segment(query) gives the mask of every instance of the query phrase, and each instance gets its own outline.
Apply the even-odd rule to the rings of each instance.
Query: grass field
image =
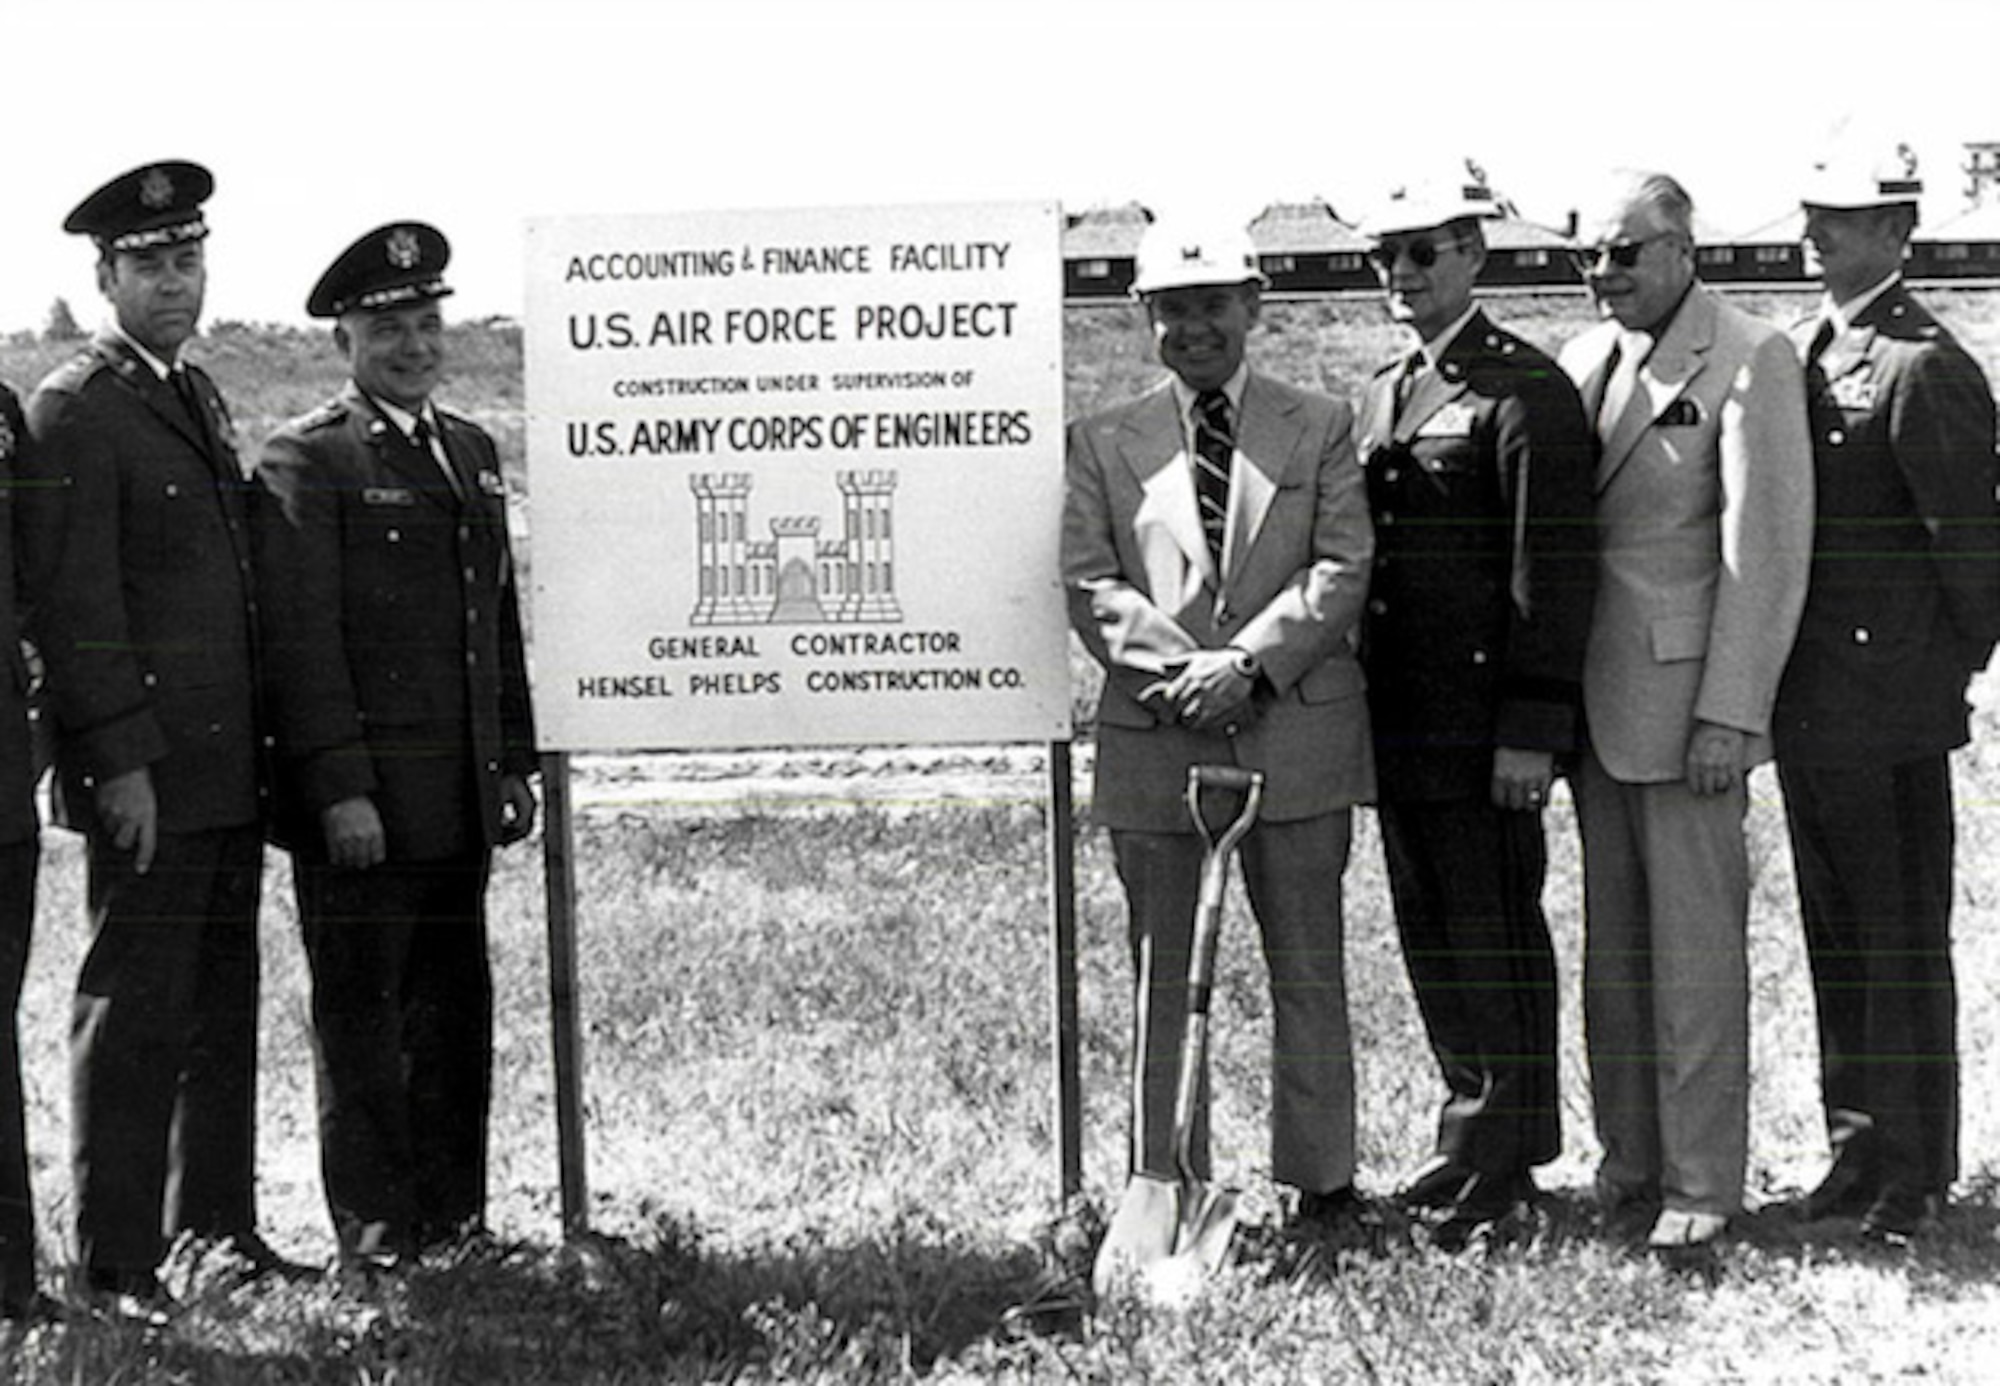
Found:
[[[1551,809],[1550,915],[1563,970],[1565,1157],[1543,1172],[1546,1206],[1521,1235],[1481,1256],[1440,1257],[1391,1217],[1366,1245],[1303,1248],[1253,1234],[1240,1261],[1184,1316],[1122,1305],[1084,1324],[1016,1325],[1005,1315],[1046,1270],[1085,1258],[1091,1220],[1122,1180],[1126,968],[1121,903],[1103,835],[1084,820],[1078,835],[1087,1209],[1055,1204],[1046,1014],[1045,829],[1033,773],[998,776],[983,800],[953,806],[797,807],[749,782],[737,804],[706,795],[583,817],[578,842],[593,1239],[560,1244],[539,854],[527,848],[502,857],[492,894],[498,1026],[491,1190],[494,1234],[371,1294],[325,1283],[228,1289],[190,1257],[175,1266],[192,1307],[166,1335],[84,1324],[0,1339],[0,1372],[33,1383],[854,1381],[1373,1382],[1985,1381],[2000,1368],[2000,733],[1984,687],[1977,740],[1958,757],[1964,1177],[1946,1224],[1900,1255],[1837,1234],[1808,1240],[1774,1212],[1747,1217],[1738,1246],[1705,1271],[1670,1271],[1597,1238],[1583,1196],[1594,1157],[1576,1001],[1580,930],[1575,834],[1564,796]],[[1770,1199],[1811,1182],[1823,1167],[1810,1006],[1776,790],[1765,772],[1753,782],[1753,1195]],[[1362,1186],[1377,1191],[1427,1149],[1437,1089],[1394,939],[1371,819],[1361,814],[1350,875],[1347,953],[1360,1080]],[[316,1173],[305,982],[284,864],[267,881],[260,1195],[271,1240],[308,1260],[331,1255]],[[44,1265],[61,1267],[67,1231],[67,992],[84,943],[77,844],[49,834],[34,956],[21,1012]],[[1243,1188],[1252,1221],[1276,1217],[1264,1151],[1269,1034],[1252,924],[1233,900],[1225,924],[1215,1060],[1217,1168]],[[322,334],[226,328],[200,344],[248,438],[332,392],[340,373]],[[1252,350],[1275,373],[1345,391],[1401,343],[1367,304],[1274,306]],[[1151,374],[1130,309],[1072,311],[1067,342],[1072,412],[1129,392]],[[463,330],[450,398],[490,424],[519,463],[519,338],[490,326]],[[1933,297],[1992,368],[2000,363],[2000,303],[1973,294]],[[1575,299],[1503,299],[1495,315],[1550,343],[1581,325]],[[0,378],[25,386],[59,353],[22,342],[0,349]],[[1752,305],[1783,317],[1805,301],[1771,296]]]

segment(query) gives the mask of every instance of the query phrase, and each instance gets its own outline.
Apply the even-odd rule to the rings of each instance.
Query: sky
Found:
[[[1590,181],[1611,167],[1663,167],[1686,182],[1706,223],[1746,231],[1790,210],[1798,175],[1836,129],[1880,131],[1917,149],[1937,208],[1954,208],[1963,139],[2000,139],[2000,5],[1990,0],[1659,0],[1220,1],[1208,6],[1157,0],[331,0],[8,0],[6,92],[13,130],[0,218],[0,330],[41,326],[60,295],[86,326],[102,320],[88,243],[59,231],[67,211],[99,184],[142,161],[190,157],[213,169],[208,318],[299,323],[313,279],[358,234],[391,218],[432,220],[453,240],[457,315],[520,313],[523,226],[528,217],[928,202],[1057,200],[1069,211],[1136,198],[1159,210],[1248,217],[1270,201],[1324,197],[1345,212],[1400,182],[1477,160],[1526,215],[1558,224]]]

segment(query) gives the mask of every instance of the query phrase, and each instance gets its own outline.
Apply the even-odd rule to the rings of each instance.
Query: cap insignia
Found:
[[[416,267],[421,259],[421,247],[416,233],[408,227],[400,227],[390,234],[386,242],[386,255],[390,264],[398,269],[407,270]]]
[[[145,173],[138,190],[139,199],[150,210],[158,211],[171,205],[175,194],[174,184],[170,175],[162,168],[154,167]]]

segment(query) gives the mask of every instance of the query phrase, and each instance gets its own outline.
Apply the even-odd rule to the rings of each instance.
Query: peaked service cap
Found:
[[[307,314],[319,318],[338,317],[350,311],[374,309],[445,297],[454,292],[441,277],[450,259],[450,243],[439,229],[422,222],[401,221],[385,224],[367,232],[346,248],[319,278],[307,300]]]
[[[186,161],[161,161],[136,167],[99,187],[74,208],[62,224],[66,232],[91,236],[102,248],[111,251],[133,251],[200,240],[209,233],[199,207],[213,192],[214,178],[203,165]]]

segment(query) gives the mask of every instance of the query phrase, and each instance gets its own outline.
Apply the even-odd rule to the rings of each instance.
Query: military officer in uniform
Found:
[[[26,410],[36,447],[25,469],[18,526],[36,640],[47,665],[55,743],[57,820],[86,835],[93,938],[78,981],[72,1022],[73,1168],[78,1251],[89,1289],[138,1311],[165,1298],[155,1276],[166,1232],[229,1240],[255,1271],[278,1264],[254,1230],[254,1111],[258,969],[256,925],[262,861],[261,760],[247,487],[222,399],[206,374],[180,356],[199,319],[205,282],[203,202],[213,188],[209,171],[191,162],[156,162],[125,173],[89,195],[64,224],[98,246],[97,283],[112,307],[112,323],[39,385]]]
[[[1265,773],[1264,813],[1241,847],[1242,869],[1269,966],[1274,1017],[1272,1179],[1297,1191],[1293,1221],[1318,1231],[1354,1221],[1354,1094],[1342,967],[1342,875],[1350,844],[1350,807],[1373,791],[1362,676],[1351,648],[1373,545],[1346,405],[1283,384],[1249,367],[1244,343],[1259,314],[1261,275],[1250,240],[1241,230],[1159,222],[1144,237],[1134,286],[1169,378],[1138,398],[1071,425],[1060,558],[1073,628],[1107,672],[1098,714],[1095,813],[1108,827],[1128,906],[1136,1001],[1131,1182],[1111,1234],[1151,1223],[1175,1181],[1171,1119],[1187,1001],[1186,980],[1203,850],[1183,802],[1190,765],[1238,765]],[[1197,1134],[1193,1158],[1206,1168],[1206,1137]]]
[[[34,786],[39,773],[31,749],[28,715],[29,672],[20,641],[13,536],[15,485],[31,445],[18,401],[11,390],[0,385],[0,655],[7,667],[0,681],[0,1004],[5,1004],[0,1019],[0,1320],[25,1321],[55,1317],[56,1304],[37,1289],[35,1274],[35,1228],[16,1017],[33,924],[38,849]]]
[[[534,742],[501,475],[491,437],[431,400],[445,360],[446,237],[426,223],[396,222],[368,232],[343,251],[309,294],[308,313],[335,320],[334,339],[352,374],[340,396],[273,434],[259,456],[257,542],[280,778],[281,825],[293,853],[302,923],[313,976],[324,1183],[344,1262],[389,1264],[483,1223],[492,1025],[484,898],[492,848],[525,837],[534,822]]]
[[[1864,1233],[1889,1242],[1906,1241],[1937,1208],[1957,1172],[1956,1004],[1950,949],[1954,824],[1948,752],[1968,741],[1967,681],[1985,666],[2000,630],[2000,529],[1995,510],[1995,411],[1988,380],[1950,332],[1908,292],[1899,275],[1921,188],[1907,145],[1876,163],[1854,145],[1816,168],[1804,194],[1806,258],[1825,284],[1824,306],[1793,333],[1806,369],[1816,477],[1816,520],[1812,577],[1799,637],[1780,686],[1774,732],[1818,1009],[1825,1116],[1836,1161],[1823,1183],[1802,1202],[1807,1217],[1860,1216]]]
[[[1559,1154],[1556,971],[1540,897],[1547,859],[1540,818],[1559,760],[1581,746],[1580,676],[1595,578],[1591,487],[1595,445],[1575,387],[1546,354],[1492,323],[1472,299],[1486,257],[1481,221],[1497,214],[1491,190],[1471,163],[1466,178],[1397,190],[1363,225],[1391,316],[1411,329],[1417,345],[1372,377],[1356,425],[1376,535],[1376,561],[1361,635],[1377,766],[1378,816],[1403,954],[1446,1088],[1432,1158],[1403,1184],[1405,1203],[1444,1211],[1434,1235],[1453,1249],[1534,1195],[1531,1169]]]

